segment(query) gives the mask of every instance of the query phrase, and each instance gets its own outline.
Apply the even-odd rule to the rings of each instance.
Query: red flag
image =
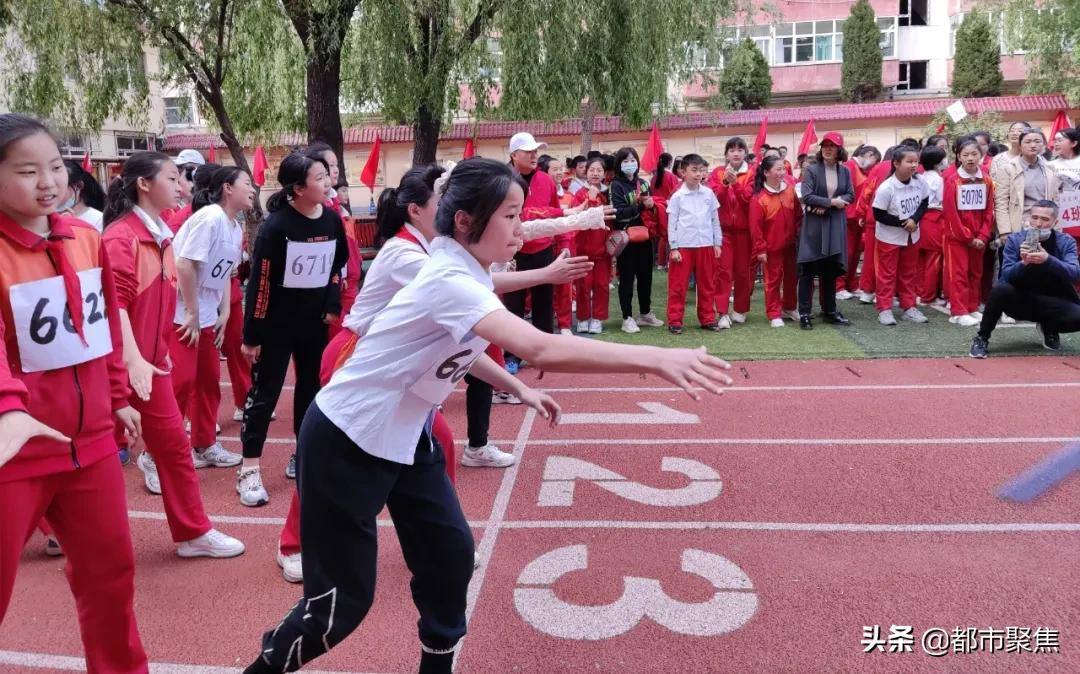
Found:
[[[360,177],[360,182],[365,185],[371,190],[374,191],[375,180],[378,172],[381,146],[381,137],[377,135],[368,158],[362,170]]]
[[[819,141],[816,131],[814,120],[810,119],[807,125],[799,145],[796,157],[804,154],[808,154],[811,146]]]
[[[261,145],[256,148],[254,157],[253,168],[253,181],[257,186],[262,187],[265,183],[265,172],[268,168],[268,164],[263,147]]]
[[[761,147],[766,143],[768,119],[766,114],[762,121],[753,145],[753,152],[756,158],[760,155]]]
[[[215,148],[213,144],[211,144],[208,151],[207,156],[207,161],[210,163],[216,163],[216,155]]]
[[[936,129],[936,134],[944,134],[946,130],[946,124],[944,121],[940,123]]]
[[[93,173],[93,168],[89,150],[84,155],[81,166],[84,171],[88,173]]]
[[[1064,110],[1059,110],[1054,119],[1048,139],[1051,143],[1058,132],[1066,128],[1072,127],[1072,124]]]
[[[646,148],[641,160],[641,169],[646,172],[651,173],[655,171],[659,162],[659,156],[665,151],[659,133],[657,123],[653,122]]]
[[[475,144],[473,138],[467,139],[463,154],[463,159],[466,159],[475,156]]]

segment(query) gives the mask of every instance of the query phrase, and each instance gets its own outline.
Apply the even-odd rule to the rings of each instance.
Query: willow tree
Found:
[[[1042,3],[1042,8],[1037,10],[1030,1],[1009,0],[1004,16],[1005,44],[1010,52],[1022,49],[1026,51],[1027,77],[1025,90],[1034,93],[1064,93],[1072,104],[1080,102],[1080,3],[1073,1],[1062,1]]]

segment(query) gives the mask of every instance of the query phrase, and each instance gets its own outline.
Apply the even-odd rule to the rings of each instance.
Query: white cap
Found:
[[[193,164],[199,166],[204,165],[206,162],[201,152],[191,149],[184,149],[174,158],[174,162],[179,166],[187,164]]]
[[[542,149],[547,147],[546,143],[536,141],[532,135],[526,132],[521,132],[516,134],[510,139],[509,148],[510,153],[520,150],[531,151]]]

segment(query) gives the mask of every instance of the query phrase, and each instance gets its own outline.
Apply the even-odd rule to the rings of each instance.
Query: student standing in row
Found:
[[[981,164],[981,154],[977,140],[967,136],[957,143],[958,169],[946,180],[943,195],[945,236],[944,237],[946,286],[950,303],[950,322],[966,327],[978,325],[982,317],[978,310],[980,303],[984,267],[983,256],[992,235],[994,212],[993,184]]]
[[[877,190],[874,197],[873,208],[876,225],[876,307],[881,325],[896,326],[896,319],[892,311],[892,300],[895,294],[899,295],[902,319],[917,323],[927,323],[927,318],[916,308],[916,292],[920,235],[919,224],[929,208],[929,189],[925,181],[916,173],[919,166],[919,152],[910,146],[900,145],[894,152],[892,162],[892,174]]]
[[[846,273],[837,278],[837,300],[847,300],[853,298],[858,289],[859,279],[858,261],[863,250],[863,221],[859,214],[859,201],[868,182],[867,175],[881,160],[881,154],[875,146],[862,145],[855,150],[851,158],[845,164],[852,178],[855,201],[850,204],[846,210],[847,226],[847,264]]]
[[[696,279],[697,313],[701,329],[718,330],[714,293],[715,267],[721,255],[723,240],[718,214],[719,204],[715,195],[709,188],[702,189],[702,182],[708,173],[708,164],[699,154],[688,154],[683,157],[685,181],[672,196],[669,203],[669,283],[667,320],[671,334],[681,334],[683,330],[683,318],[689,279],[692,273]]]
[[[577,333],[602,334],[603,324],[609,317],[611,270],[611,257],[607,252],[606,246],[610,231],[604,227],[578,232],[576,236],[576,248],[579,254],[586,257],[593,265],[588,274],[576,282]],[[574,196],[572,205],[591,208],[608,206],[608,188],[603,184],[604,162],[601,157],[595,157],[587,161],[586,170],[587,185],[580,188]]]
[[[939,296],[943,288],[942,278],[944,255],[944,243],[943,196],[944,184],[941,172],[945,169],[947,153],[939,144],[931,144],[929,142],[920,155],[920,165],[923,170],[921,177],[925,182],[928,190],[928,208],[920,224],[920,232],[918,278],[916,282],[918,302],[943,306],[946,301]]]
[[[764,281],[766,314],[772,328],[784,327],[783,316],[797,321],[799,315],[797,308],[797,275],[795,241],[804,214],[793,187],[785,181],[786,170],[780,157],[768,157],[759,164],[755,177],[754,192],[751,198],[749,212],[750,229],[753,239],[753,254],[764,266]]]
[[[630,147],[623,147],[616,153],[614,161],[617,168],[615,177],[609,185],[610,202],[616,213],[614,229],[628,232],[631,238],[616,260],[619,279],[618,291],[623,318],[622,331],[629,333],[638,333],[641,325],[657,327],[664,325],[651,310],[652,272],[652,245],[642,219],[642,212],[656,207],[647,182],[638,177],[640,161],[636,150]],[[635,319],[632,311],[635,280],[640,312]],[[636,232],[642,232],[643,236],[635,237]]]
[[[746,160],[749,151],[743,138],[736,137],[728,140],[725,146],[726,166],[715,168],[706,183],[715,193],[720,204],[721,227],[726,241],[717,269],[716,292],[716,303],[719,315],[718,325],[722,329],[730,328],[732,323],[744,323],[749,310],[753,283],[751,263],[751,241],[748,222],[748,206],[753,184],[753,174]],[[729,315],[729,302],[734,289],[734,305]]]

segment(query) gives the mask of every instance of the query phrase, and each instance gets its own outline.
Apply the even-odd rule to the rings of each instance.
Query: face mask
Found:
[[[621,163],[621,169],[624,175],[628,177],[633,176],[637,172],[638,168],[637,162],[631,161]]]
[[[1052,229],[1049,228],[1045,229],[1038,229],[1039,237],[1039,241],[1046,241],[1050,236],[1052,232]]]
[[[67,200],[59,205],[57,208],[57,212],[63,213],[71,210],[77,202],[74,195]]]

